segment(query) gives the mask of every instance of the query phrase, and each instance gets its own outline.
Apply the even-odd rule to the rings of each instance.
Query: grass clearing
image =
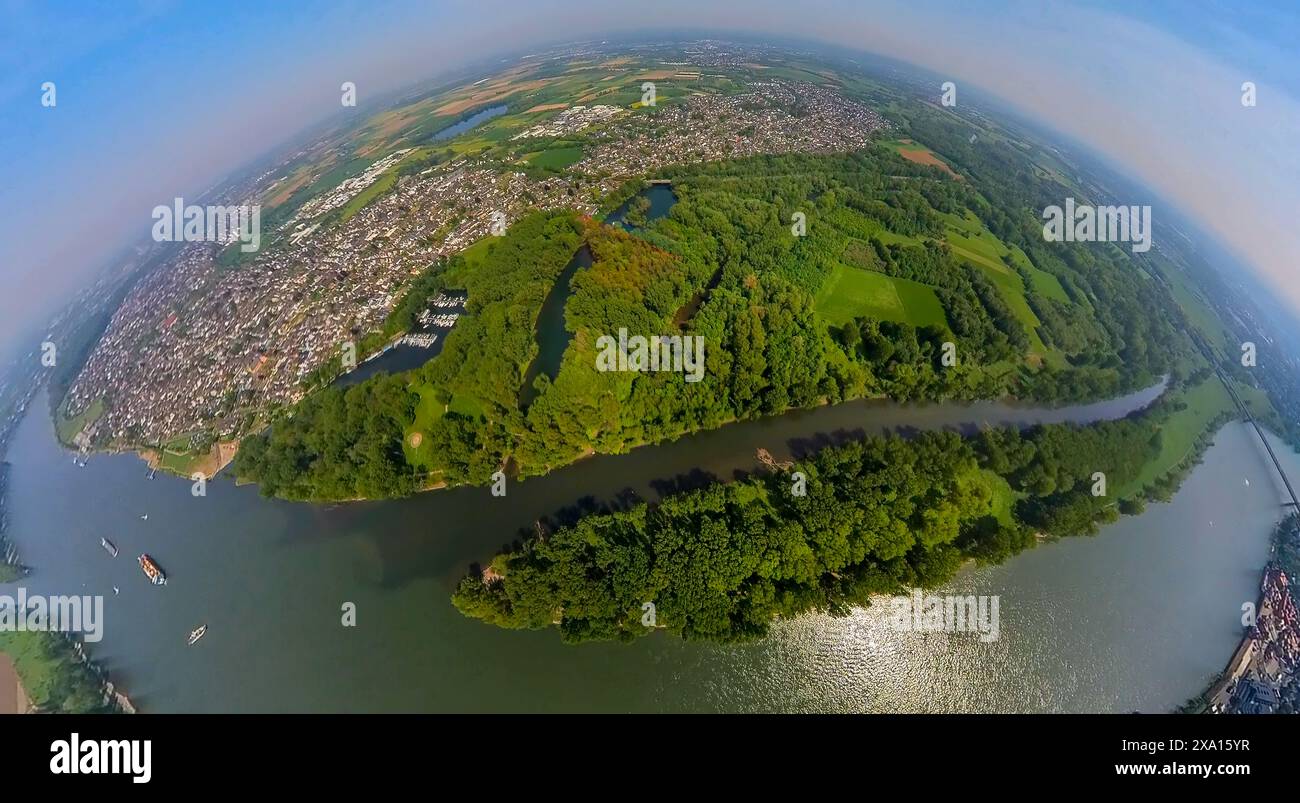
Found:
[[[980,469],[975,476],[977,480],[973,483],[984,489],[990,501],[990,513],[1002,524],[1010,526],[1014,521],[1012,513],[1014,505],[1020,496],[1012,488],[1006,479],[987,469]]]
[[[908,323],[918,327],[930,324],[948,325],[943,309],[933,289],[923,284],[837,263],[831,275],[818,293],[815,302],[815,310],[828,324],[839,326],[857,317],[868,316],[882,320]]]
[[[446,412],[453,412],[464,416],[480,418],[485,418],[485,413],[483,405],[477,398],[463,394],[458,394],[453,396]]]
[[[434,387],[425,381],[413,389],[419,397],[413,423],[404,430],[403,447],[405,458],[409,464],[429,470],[434,467],[432,447],[427,434],[432,424],[444,415],[444,406],[438,401]]]
[[[536,167],[548,169],[563,170],[580,161],[583,155],[582,147],[574,146],[547,149],[529,157],[528,163]]]
[[[189,477],[199,470],[199,466],[208,462],[209,454],[205,452],[201,454],[185,453],[178,453],[170,451],[164,449],[160,454],[158,464],[160,469],[185,477]]]
[[[464,261],[462,269],[449,268],[446,273],[447,287],[464,287],[466,276],[478,270],[485,261],[496,238],[488,234],[463,250],[460,255]]]
[[[1012,245],[1009,250],[1010,257],[1017,266],[1022,268],[1029,274],[1034,291],[1041,295],[1066,304],[1072,303],[1070,298],[1057,276],[1035,266],[1025,253],[1017,246]]]
[[[102,397],[89,404],[80,414],[71,418],[64,418],[65,408],[61,405],[58,414],[55,418],[56,430],[59,440],[67,445],[71,445],[76,435],[81,432],[83,428],[97,421],[105,411],[105,403]]]

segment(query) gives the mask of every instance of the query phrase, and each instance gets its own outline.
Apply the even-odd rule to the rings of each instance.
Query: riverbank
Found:
[[[548,463],[544,472],[512,477],[520,483],[548,476],[556,471],[585,463],[596,458],[635,454],[653,448],[685,444],[720,433],[780,427],[782,421],[798,421],[801,425],[821,423],[817,434],[822,444],[873,433],[903,436],[926,429],[956,429],[969,436],[983,428],[1003,426],[1025,428],[1040,424],[1070,422],[1081,424],[1117,419],[1148,408],[1160,400],[1170,385],[1167,375],[1151,386],[1107,400],[1045,407],[1014,399],[960,402],[898,402],[877,396],[837,402],[821,401],[817,406],[792,408],[778,414],[726,419],[717,426],[694,429],[685,428],[653,438],[628,441],[609,451],[581,450],[562,462]],[[451,483],[425,475],[410,495],[438,489],[481,487],[486,483]],[[381,501],[400,497],[373,497],[355,495],[337,498],[302,499],[285,497],[287,501],[305,501],[315,505]],[[770,447],[770,443],[757,443],[747,451],[760,447]]]
[[[5,533],[8,523],[7,493],[11,466],[8,462],[0,462],[0,584],[14,582],[26,575],[27,569],[21,564],[16,547],[6,538]]]
[[[156,448],[137,448],[126,450],[135,454],[144,461],[151,471],[159,470],[188,479],[193,479],[195,474],[202,474],[205,478],[210,480],[232,463],[238,451],[240,440],[214,443],[208,451],[201,455],[179,454]]]
[[[134,712],[134,706],[126,696],[117,691],[104,670],[87,656],[81,643],[61,634],[45,632],[11,632],[0,629],[0,715],[8,713],[93,713]],[[19,561],[18,548],[7,537],[11,499],[12,465],[6,461],[0,463],[0,585],[17,582],[32,572]],[[62,448],[55,420],[50,419],[56,444]]]
[[[11,704],[18,712],[59,713],[135,713],[134,705],[108,679],[103,669],[88,658],[80,642],[64,634],[41,631],[8,632],[0,630],[0,663],[7,659],[19,691],[12,693]],[[0,689],[0,714],[4,713],[5,690]],[[4,667],[0,664],[0,687],[6,683]]]
[[[1300,698],[1300,617],[1296,581],[1300,574],[1300,519],[1292,513],[1274,528],[1268,563],[1261,574],[1259,592],[1250,609],[1243,608],[1244,635],[1225,668],[1201,693],[1178,708],[1178,713],[1293,713]]]
[[[1232,423],[1171,505],[1154,504],[1140,517],[1124,517],[1096,537],[1045,544],[997,567],[969,567],[942,593],[1002,596],[1002,639],[993,643],[894,632],[876,608],[853,610],[848,617],[809,616],[778,623],[768,640],[750,645],[716,646],[659,636],[624,645],[569,647],[545,633],[508,632],[466,619],[446,601],[468,565],[499,549],[503,541],[583,506],[613,505],[628,497],[657,500],[677,487],[761,467],[756,448],[766,448],[779,463],[840,434],[1046,422],[1046,414],[993,404],[909,406],[863,402],[738,424],[623,455],[600,455],[510,488],[501,499],[480,488],[456,488],[394,501],[331,506],[284,503],[230,482],[210,483],[206,499],[191,497],[188,481],[163,475],[149,482],[134,455],[105,456],[80,469],[55,444],[46,415],[28,416],[14,440],[11,536],[34,571],[28,585],[34,593],[105,593],[105,639],[85,649],[144,711],[156,712],[787,711],[792,712],[1169,711],[1222,668],[1240,637],[1237,606],[1254,595],[1277,505],[1248,430]],[[165,566],[172,582],[160,590],[145,582],[133,561],[111,560],[98,545],[106,533],[127,556],[148,551]],[[357,604],[359,627],[340,629],[342,600]],[[184,638],[199,623],[211,628],[194,648]],[[1133,611],[1145,611],[1146,627],[1133,628]],[[239,578],[236,596],[220,578]]]
[[[1180,401],[1134,405],[1116,421],[1099,414],[1095,427],[1080,408],[1073,408],[1070,424],[958,428],[965,438],[945,427],[913,427],[884,438],[847,433],[811,446],[796,463],[798,481],[792,493],[771,455],[760,448],[758,458],[770,471],[701,479],[664,493],[660,502],[634,500],[623,506],[586,510],[543,538],[526,537],[491,557],[483,571],[470,570],[452,600],[465,615],[508,629],[540,629],[554,624],[554,611],[562,611],[561,635],[565,641],[630,640],[648,632],[635,621],[633,598],[661,601],[672,614],[672,626],[683,638],[731,641],[764,637],[772,620],[860,605],[873,594],[895,594],[949,582],[967,559],[995,565],[1029,548],[1046,533],[1054,538],[1094,533],[1123,514],[1140,514],[1148,501],[1168,501],[1211,443],[1208,433],[1197,433],[1191,453],[1147,483],[1136,482],[1164,452],[1164,430],[1186,428],[1203,413]],[[685,571],[681,551],[702,533],[731,531],[730,538],[710,543],[711,563],[732,565],[721,596],[692,589],[700,573]],[[762,565],[785,566],[780,554],[807,555],[798,577],[744,569]],[[916,543],[901,534],[918,530],[917,520],[945,523]],[[872,548],[908,556],[883,573]],[[609,572],[609,566],[654,567],[654,574]],[[863,524],[826,530],[832,520]],[[1225,419],[1217,414],[1207,425],[1216,428]],[[711,592],[723,581],[710,574]],[[892,541],[878,533],[900,533]]]

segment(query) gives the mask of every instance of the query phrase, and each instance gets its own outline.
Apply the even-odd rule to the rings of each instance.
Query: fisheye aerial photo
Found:
[[[14,771],[46,786],[183,781],[196,751],[251,750],[307,728],[349,736],[386,731],[384,714],[779,714],[691,719],[723,740],[800,719],[858,715],[903,739],[943,726],[991,761],[1031,723],[1072,773],[1098,779],[1143,775],[1220,779],[1228,788],[1285,771],[1268,752],[1295,742],[1271,722],[1300,710],[1300,106],[1300,8],[1288,1],[1062,0],[719,2],[14,2],[0,3],[0,716],[0,735],[32,758]],[[604,723],[632,735],[677,717],[639,716]],[[902,769],[917,757],[876,743]]]

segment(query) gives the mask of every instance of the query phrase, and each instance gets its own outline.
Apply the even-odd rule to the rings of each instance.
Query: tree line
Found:
[[[986,430],[968,439],[951,432],[925,432],[914,438],[875,437],[825,449],[783,471],[759,473],[735,482],[712,484],[625,509],[590,512],[543,538],[529,537],[491,560],[488,571],[473,571],[459,584],[452,601],[466,615],[501,627],[524,629],[558,628],[564,641],[630,640],[652,632],[642,621],[646,602],[654,604],[656,627],[686,639],[733,641],[764,637],[774,619],[818,611],[838,615],[869,603],[873,594],[894,594],[911,587],[931,588],[948,581],[965,562],[997,563],[1036,544],[1041,538],[1086,534],[1119,514],[1113,494],[1097,495],[1096,472],[1103,472],[1110,489],[1129,483],[1160,450],[1159,427],[1171,410],[1163,405],[1141,416],[1084,426],[1062,424]],[[997,477],[1004,477],[1013,499],[1009,514],[999,506]],[[794,471],[806,478],[802,494]]]

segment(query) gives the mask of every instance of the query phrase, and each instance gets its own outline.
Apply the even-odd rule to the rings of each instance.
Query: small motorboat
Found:
[[[144,514],[140,516],[141,521],[142,520],[148,520],[148,514]]]
[[[116,558],[119,553],[118,549],[112,542],[105,538],[101,538],[101,545],[110,555],[112,557]]]
[[[205,635],[209,627],[205,624],[197,628],[190,633],[188,640],[188,645],[193,645]]]

